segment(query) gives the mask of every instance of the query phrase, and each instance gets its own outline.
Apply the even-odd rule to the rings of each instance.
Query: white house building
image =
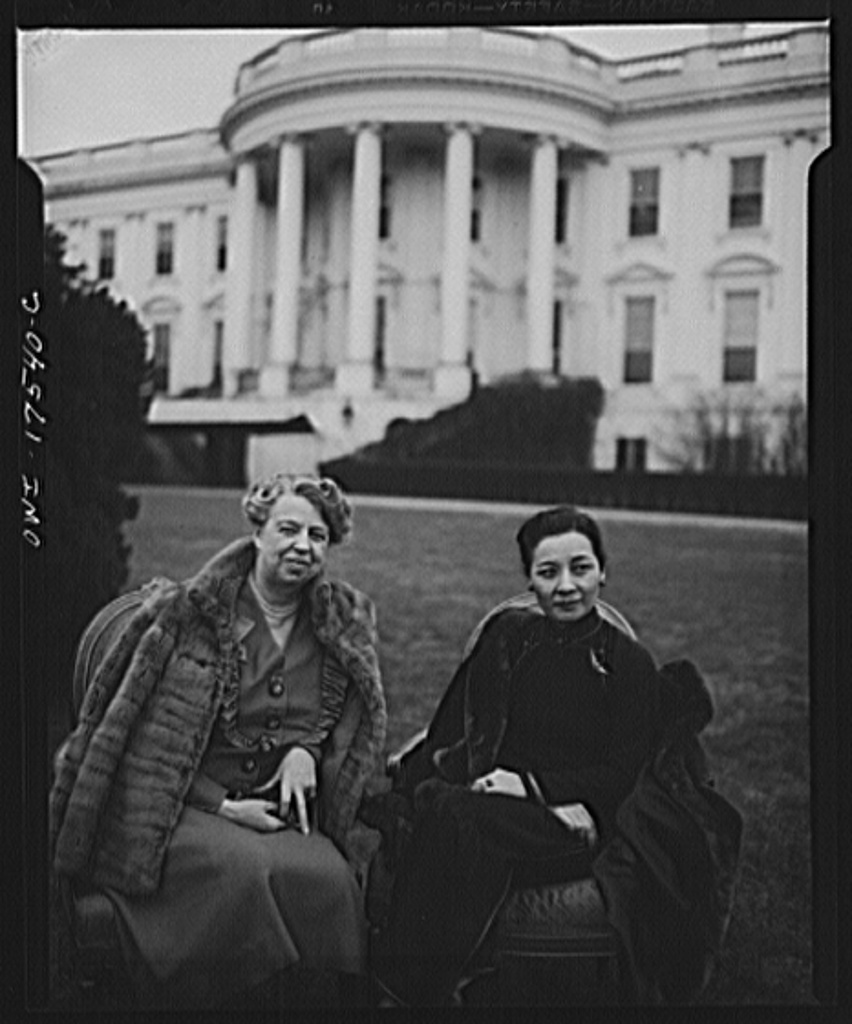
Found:
[[[69,238],[69,256],[133,307],[150,333],[157,392],[150,414],[151,424],[193,426],[233,424],[250,433],[249,472],[308,458],[335,456],[378,438],[396,417],[422,418],[469,395],[473,372],[482,384],[529,369],[545,376],[598,377],[606,395],[595,448],[596,468],[668,469],[679,415],[700,399],[782,402],[806,390],[806,197],[809,167],[829,143],[828,30],[816,25],[751,41],[735,26],[714,26],[707,45],[628,61],[611,61],[554,36],[484,28],[353,29],[286,39],[240,66],[233,97],[217,128],[40,157],[33,162],[44,180],[48,219]],[[317,427],[311,441],[275,429],[303,414]]]

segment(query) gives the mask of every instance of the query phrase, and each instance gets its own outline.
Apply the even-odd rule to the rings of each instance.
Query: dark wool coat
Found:
[[[629,1001],[643,1004],[687,1002],[698,995],[708,979],[714,956],[721,947],[730,913],[740,848],[742,819],[738,811],[712,788],[699,735],[713,717],[713,701],[706,683],[691,661],[669,662],[657,671],[655,692],[649,694],[655,726],[651,752],[615,813],[615,833],[593,861],[593,872],[603,894],[608,918],[619,936],[625,996]],[[498,643],[496,659],[488,671],[474,680],[463,663],[443,698],[427,734],[422,734],[388,765],[393,779],[393,792],[375,796],[364,807],[364,817],[383,834],[382,856],[375,861],[368,898],[368,915],[378,922],[386,910],[394,871],[413,828],[411,794],[422,780],[435,774],[463,784],[492,767],[505,724],[505,708],[512,662],[507,645]],[[501,625],[515,625],[524,614],[513,610],[500,616]]]
[[[691,662],[684,660],[665,664],[660,671],[660,713],[657,742],[634,787],[617,811],[617,834],[594,861],[594,873],[604,896],[608,917],[619,936],[622,953],[622,975],[627,999],[640,1004],[685,1003],[694,1000],[704,987],[723,942],[733,902],[743,825],[741,814],[713,787],[698,736],[713,718],[713,703],[707,684]]]
[[[219,712],[240,673],[239,651],[233,635],[236,596],[252,565],[255,550],[250,538],[243,538],[220,552],[194,577],[182,584],[156,579],[134,599],[122,598],[102,616],[107,637],[101,657],[77,669],[91,674],[76,727],[57,753],[50,802],[50,835],[56,871],[69,876],[86,875],[98,886],[111,887],[130,896],[156,891],[166,850]],[[354,826],[365,783],[379,761],[384,746],[387,718],[378,662],[374,607],[367,597],[345,583],[320,579],[310,589],[312,621],[317,640],[345,668],[349,688],[342,696],[326,675],[322,681],[323,713],[336,722],[324,752],[320,785],[320,827],[347,855],[360,849]]]

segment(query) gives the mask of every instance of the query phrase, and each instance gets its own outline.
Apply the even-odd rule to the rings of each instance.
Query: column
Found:
[[[229,219],[230,239],[226,284],[226,310],[223,361],[223,388],[225,396],[232,397],[238,393],[239,372],[250,365],[252,325],[252,264],[254,256],[254,237],[257,197],[257,168],[253,160],[248,157],[242,159],[237,166],[232,215]]]
[[[142,213],[132,213],[127,215],[117,238],[117,275],[121,284],[122,296],[133,311],[138,312],[142,306],[145,279],[143,259],[144,255],[141,248],[142,236]]]
[[[435,393],[443,397],[467,398],[470,388],[470,371],[466,364],[469,313],[468,294],[470,234],[473,164],[473,137],[468,125],[449,125],[445,157],[443,255],[441,290],[441,346],[440,363],[436,371],[434,385]]]
[[[84,265],[84,277],[89,280],[95,280],[97,275],[97,232],[89,218],[80,218],[78,228],[75,261]]]
[[[202,386],[208,383],[213,370],[200,365],[204,348],[201,343],[201,272],[207,262],[206,253],[202,252],[202,226],[205,209],[202,205],[193,205],[186,209],[183,223],[178,226],[178,235],[176,240],[178,269],[182,286],[181,290],[182,306],[177,335],[174,339],[170,375],[171,390],[178,394],[183,388]]]
[[[375,324],[375,285],[380,198],[381,154],[380,127],[376,124],[366,124],[358,126],[355,146],[353,180],[349,285],[349,317],[346,358],[337,371],[336,390],[347,395],[370,392],[373,387],[372,360]]]
[[[553,318],[554,235],[558,152],[555,138],[541,135],[536,141],[532,160],[530,206],[530,228],[527,275],[527,328],[528,334],[527,367],[533,371],[549,373],[551,369],[552,326]]]
[[[286,394],[289,388],[289,370],[297,358],[297,353],[303,229],[304,181],[304,142],[297,136],[284,136],[279,143],[278,176],[276,262],[273,307],[272,332],[270,343],[269,364],[263,368],[260,379],[260,392],[265,397],[276,397]]]
[[[777,346],[774,370],[784,378],[787,386],[798,390],[804,399],[806,386],[807,325],[807,282],[806,269],[808,214],[808,187],[809,165],[820,150],[813,138],[797,134],[784,139],[785,146],[773,156],[785,162],[786,189],[775,201],[786,212],[779,217],[776,206],[770,216],[777,220],[780,235],[778,248],[782,270],[769,284],[774,300],[772,313],[778,328],[772,343]],[[761,308],[761,318],[766,316],[765,307]]]

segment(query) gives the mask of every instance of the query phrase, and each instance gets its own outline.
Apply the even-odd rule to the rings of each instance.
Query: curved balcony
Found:
[[[225,146],[239,153],[251,149],[282,133],[342,128],[364,120],[417,124],[462,120],[493,128],[567,136],[590,149],[599,149],[604,141],[606,121],[612,110],[611,69],[605,61],[558,39],[503,30],[469,28],[435,29],[363,29],[331,32],[287,40],[243,65],[237,77],[234,101],[219,124]]]

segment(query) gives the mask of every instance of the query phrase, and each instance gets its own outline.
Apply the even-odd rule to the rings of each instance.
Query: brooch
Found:
[[[600,674],[606,676],[610,674],[611,670],[606,662],[603,650],[599,652],[593,648],[589,648],[590,660],[593,669]]]

